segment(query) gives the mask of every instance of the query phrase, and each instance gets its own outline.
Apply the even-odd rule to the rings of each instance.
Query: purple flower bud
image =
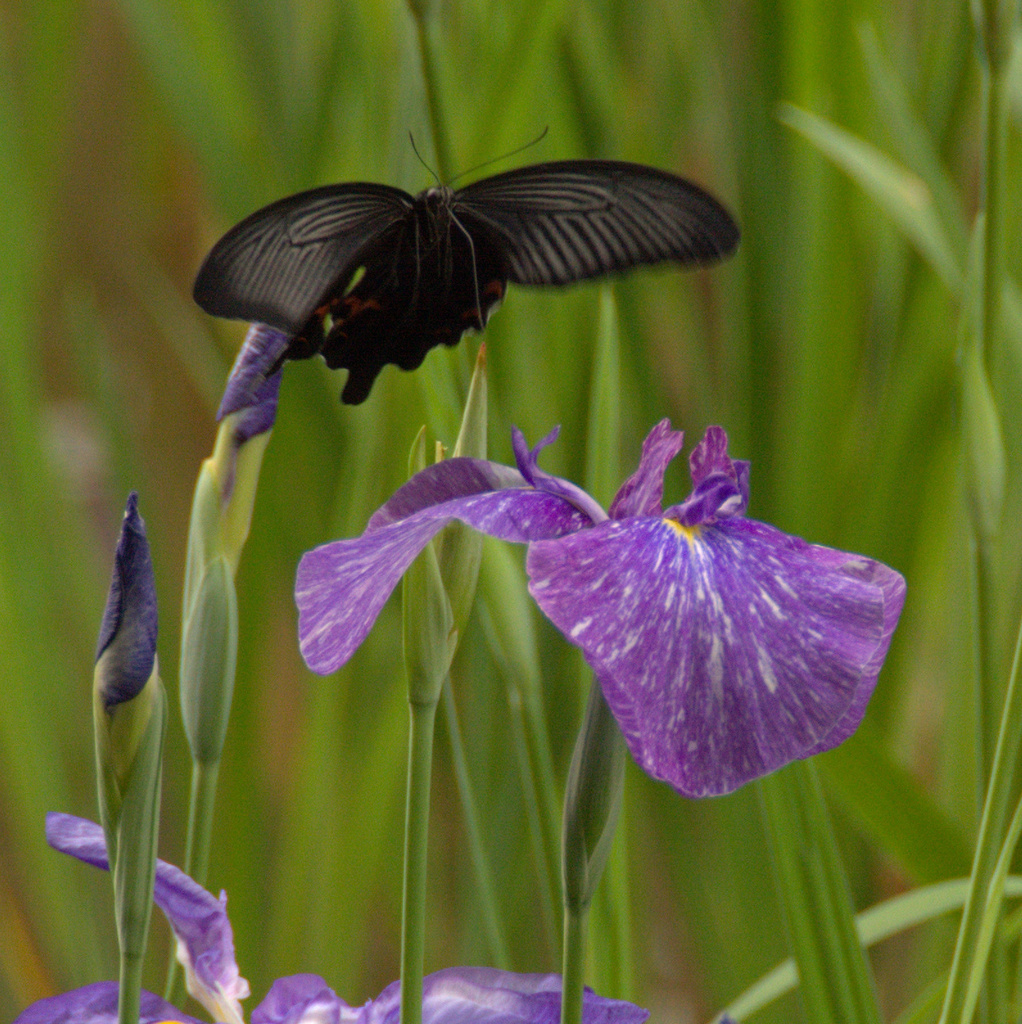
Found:
[[[134,492],[129,496],[116,552],[110,589],[101,625],[97,650],[97,674],[103,705],[108,712],[116,706],[138,695],[152,674],[156,651],[157,631],[157,608],[154,576],[144,522],[137,511],[138,496]]]
[[[281,357],[290,342],[288,336],[266,325],[252,324],[232,368],[217,416],[218,421],[233,413],[244,412],[238,421],[236,443],[240,444],[252,437],[272,428],[275,419],[281,375],[280,365]]]

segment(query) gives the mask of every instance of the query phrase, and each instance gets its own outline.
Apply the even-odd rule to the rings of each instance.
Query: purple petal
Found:
[[[40,1000],[27,1008],[15,1019],[14,1024],[118,1024],[118,983],[114,981],[94,983],[67,993]],[[166,1021],[187,1024],[201,1024],[196,1020],[152,993],[142,990],[140,1004],[140,1024],[155,1024]]]
[[[528,481],[514,469],[486,460],[459,457],[449,459],[433,464],[416,474],[396,491],[387,502],[372,515],[366,529],[367,533],[406,519],[417,512],[440,505],[450,500],[503,490],[528,489]]]
[[[728,455],[728,439],[725,431],[720,426],[709,426],[706,431],[703,438],[692,451],[689,460],[691,478],[694,486],[698,486],[702,481],[713,474],[721,473],[732,476],[732,461]]]
[[[742,460],[732,460],[727,456],[728,437],[721,427],[710,426],[703,438],[690,455],[690,471],[693,482],[693,491],[686,501],[667,510],[665,517],[676,521],[683,526],[692,527],[744,514],[749,501],[749,462]]]
[[[885,620],[881,642],[865,670],[850,707],[829,733],[804,756],[810,756],[832,748],[845,740],[859,727],[874,689],[892,637],[903,607],[906,595],[906,583],[901,575],[882,563],[853,556],[832,549],[818,548],[821,559],[832,558],[832,567],[839,571],[860,572],[867,581],[879,587],[883,591]],[[850,556],[854,564],[848,561]]]
[[[230,414],[243,410],[250,410],[242,420],[243,440],[269,429],[274,422],[281,375],[279,363],[290,342],[288,336],[264,324],[254,323],[250,327],[230,373],[225,391],[216,417],[218,421]]]
[[[152,673],[156,649],[158,625],[154,575],[144,522],[138,512],[138,494],[133,492],[129,495],[118,542],[110,588],[99,633],[96,661],[105,656],[105,663],[100,675],[103,705],[107,710],[138,695]]]
[[[538,467],[538,457],[541,450],[553,442],[558,436],[560,428],[556,427],[532,449],[528,449],[524,436],[518,428],[512,427],[512,447],[520,473],[535,488],[562,497],[588,516],[593,523],[605,521],[609,516],[596,501],[585,491],[573,483],[545,472]]]
[[[233,934],[226,913],[226,894],[216,899],[179,869],[161,860],[157,860],[153,900],[167,916],[178,942],[178,957],[187,971],[189,992],[219,1019],[236,1020],[241,1018],[240,1000],[249,996],[249,984],[239,974],[234,955]],[[46,819],[46,837],[51,846],[84,862],[105,870],[110,869],[102,827],[92,822],[66,814],[50,813]]]
[[[361,1009],[351,1007],[337,996],[319,976],[311,974],[300,974],[279,979],[274,982],[262,1003],[253,1011],[250,1024],[299,1024],[311,1022],[318,1024],[355,1024],[364,1013]]]
[[[648,518],[606,523],[575,535],[531,544],[527,561],[531,592],[545,613],[582,651],[597,674],[635,760],[653,777],[667,781],[685,796],[722,794],[843,737],[872,689],[900,610],[904,584],[898,575],[868,559],[810,545],[766,525],[737,517],[691,530],[666,519]]]
[[[665,419],[654,426],[645,439],[639,466],[620,488],[610,507],[610,518],[621,519],[633,516],[657,515],[661,512],[664,477],[667,466],[683,448],[684,433],[673,430],[669,420]]]
[[[453,459],[439,463],[416,475],[371,520],[369,530],[360,538],[332,542],[305,554],[299,564],[296,582],[300,648],[310,670],[327,675],[346,663],[367,635],[387,599],[412,561],[442,528],[455,519],[499,539],[518,542],[557,536],[589,526],[591,520],[563,499],[548,493],[523,487],[479,492],[481,467],[495,465],[466,459]],[[429,504],[434,496],[457,493],[460,486],[474,493]],[[424,505],[404,519],[393,519],[405,509]]]
[[[431,974],[423,982],[423,1024],[558,1024],[560,1018],[561,980],[559,975],[515,974],[489,968],[452,968]],[[583,1024],[640,1024],[648,1018],[648,1012],[632,1004],[599,997],[586,988],[583,998]],[[366,1006],[363,1024],[399,1024],[400,983],[396,982],[386,988],[379,998]]]

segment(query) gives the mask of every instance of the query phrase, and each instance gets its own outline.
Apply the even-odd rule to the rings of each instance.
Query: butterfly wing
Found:
[[[513,283],[537,285],[565,284],[635,267],[667,261],[701,265],[729,255],[737,246],[740,230],[720,203],[696,185],[659,169],[619,161],[573,160],[531,165],[478,181],[455,193],[453,211],[469,230],[498,238],[506,258],[508,278]]]
[[[291,335],[299,334],[326,297],[345,285],[359,267],[361,255],[402,223],[413,210],[413,197],[399,189],[370,182],[324,186],[279,200],[247,217],[220,239],[204,260],[194,286],[194,300],[207,312],[216,316],[262,322]]]

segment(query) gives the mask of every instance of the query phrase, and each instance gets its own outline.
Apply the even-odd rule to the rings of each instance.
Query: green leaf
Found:
[[[808,139],[826,156],[861,186],[891,217],[905,236],[919,251],[950,290],[957,293],[962,285],[961,265],[936,210],[932,193],[923,179],[896,162],[869,143],[824,118],[789,104],[783,104],[779,114],[781,121]]]

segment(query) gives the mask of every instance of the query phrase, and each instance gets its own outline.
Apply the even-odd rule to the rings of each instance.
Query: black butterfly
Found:
[[[194,286],[195,301],[211,315],[263,322],[292,337],[283,359],[306,358],[320,351],[330,367],[350,370],[341,400],[353,404],[363,402],[383,364],[394,363],[407,371],[418,367],[432,346],[455,344],[467,328],[482,329],[510,283],[529,285],[561,285],[660,261],[702,265],[732,253],[739,240],[739,230],[723,206],[694,184],[655,168],[617,161],[573,160],[527,166],[484,179],[457,190],[436,185],[414,197],[395,187],[368,183],[329,185],[284,198],[250,215],[226,234],[207,255]]]

